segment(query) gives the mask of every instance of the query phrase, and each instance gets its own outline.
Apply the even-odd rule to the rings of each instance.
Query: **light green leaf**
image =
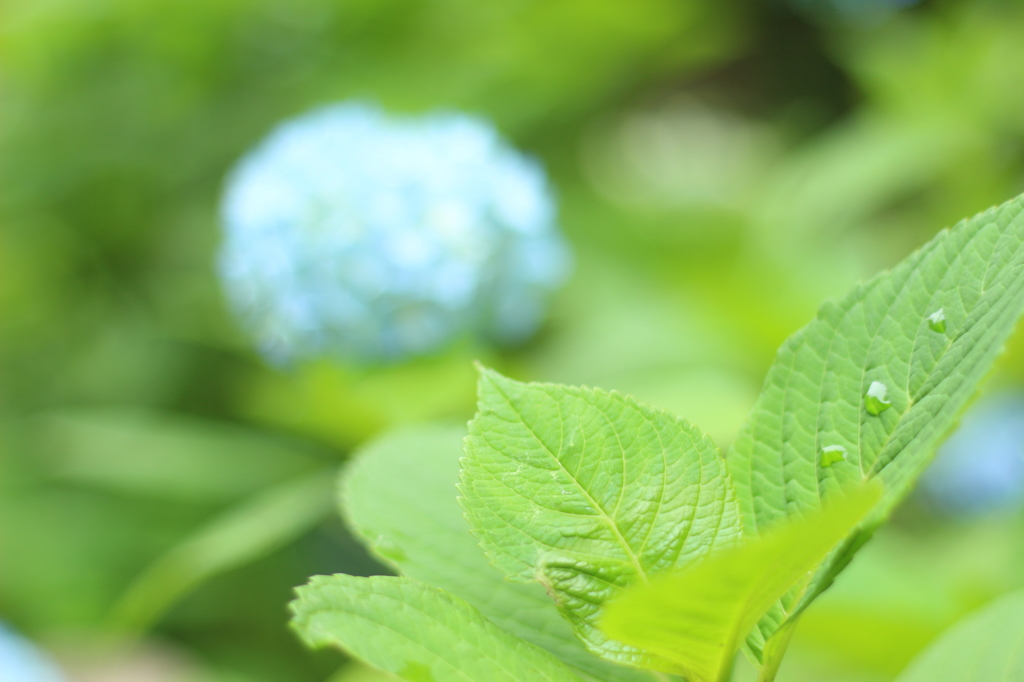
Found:
[[[313,647],[335,646],[376,667],[414,682],[581,682],[581,678],[551,654],[500,629],[469,604],[443,590],[404,578],[384,576],[366,578],[340,574],[331,576],[314,576],[306,586],[297,589],[298,599],[290,605],[294,615],[292,624],[306,643]]]
[[[115,607],[111,618],[115,628],[127,631],[137,631],[148,627],[176,600],[205,580],[253,561],[299,537],[328,515],[332,504],[335,473],[333,468],[283,483],[244,501],[213,520],[154,562],[131,584]]]
[[[821,512],[791,521],[760,537],[752,538],[741,546],[726,550],[681,571],[654,576],[649,582],[628,588],[611,601],[601,624],[608,636],[651,652],[670,662],[692,682],[728,682],[740,642],[770,606],[795,584],[806,578],[836,544],[846,536],[880,498],[882,492],[873,486],[838,498]]]
[[[354,661],[348,664],[336,674],[330,678],[329,682],[393,682],[399,678],[389,673],[373,668],[364,665],[358,662]]]
[[[38,421],[47,446],[51,471],[59,477],[133,495],[188,501],[217,502],[239,498],[319,467],[318,453],[310,446],[224,423],[171,413],[131,408],[91,408],[59,411],[47,414]]]
[[[979,386],[1024,308],[1024,199],[1019,198],[956,225],[895,267],[858,287],[839,303],[825,303],[812,323],[795,334],[781,348],[756,405],[729,455],[729,467],[736,484],[746,531],[755,535],[792,516],[815,511],[838,487],[878,477],[885,484],[886,494],[866,521],[823,565],[805,590],[790,592],[763,620],[747,642],[757,658],[767,638],[823,590],[908,491],[930,461],[935,448]],[[836,446],[845,450],[843,462],[827,456],[830,466],[822,466],[823,449]],[[941,308],[945,317],[945,333],[931,329],[928,317]],[[876,413],[868,412],[868,392]]]
[[[708,438],[682,420],[615,393],[546,384],[521,384],[482,368],[479,389],[479,412],[470,425],[460,484],[467,516],[488,556],[508,577],[520,581],[541,580],[588,647],[609,659],[633,665],[651,665],[646,652],[608,639],[596,626],[605,600],[618,590],[658,572],[680,568],[719,548],[733,545],[741,528],[732,486],[719,453]]]
[[[1024,591],[1018,591],[1004,596],[963,620],[941,636],[913,661],[897,682],[1002,682],[1019,682],[1024,679]]]
[[[384,561],[408,577],[437,586],[469,602],[502,629],[556,654],[560,659],[604,682],[638,682],[651,679],[649,673],[617,666],[592,655],[583,646],[539,583],[512,583],[490,564],[469,528],[456,496],[465,425],[426,424],[395,429],[361,448],[343,472],[341,490],[342,514],[356,533],[365,539],[370,548]]]

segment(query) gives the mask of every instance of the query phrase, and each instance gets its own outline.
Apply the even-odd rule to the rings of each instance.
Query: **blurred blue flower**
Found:
[[[12,632],[0,623],[0,679],[4,682],[61,682],[62,678],[55,666],[51,663],[33,647],[31,643]]]
[[[437,113],[416,117],[392,117],[370,104],[348,103],[323,107],[281,125],[238,165],[230,177],[222,205],[225,237],[220,255],[220,272],[231,304],[271,362],[284,363],[318,356],[334,356],[366,362],[393,360],[433,352],[457,336],[471,334],[498,342],[518,342],[533,334],[542,319],[548,294],[567,277],[571,255],[555,224],[555,206],[542,167],[505,144],[491,125],[479,118],[455,113]]]
[[[925,495],[942,510],[958,514],[976,514],[1024,506],[1024,392],[1007,392],[994,395],[978,403],[966,415],[961,426],[939,450],[936,459],[922,479],[922,489]]]

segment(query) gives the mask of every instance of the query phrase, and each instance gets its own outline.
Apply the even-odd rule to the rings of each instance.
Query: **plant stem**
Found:
[[[758,678],[758,682],[773,682],[775,678],[799,618],[791,618],[767,641],[763,653],[763,663]]]
[[[732,678],[735,665],[736,656],[735,645],[733,647],[733,655],[721,672],[719,678],[720,682],[730,682]]]

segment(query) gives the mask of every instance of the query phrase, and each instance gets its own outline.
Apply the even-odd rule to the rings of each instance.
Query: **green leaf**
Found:
[[[617,666],[588,653],[539,583],[512,583],[490,564],[469,528],[456,496],[465,425],[426,424],[395,429],[364,446],[344,469],[341,487],[342,514],[356,533],[365,540],[374,553],[405,576],[437,586],[470,603],[501,628],[533,644],[546,648],[565,662],[605,682],[638,682],[651,679],[649,673]]]
[[[151,565],[131,584],[115,607],[111,619],[116,629],[132,632],[144,629],[150,625],[177,599],[207,579],[249,563],[301,536],[328,514],[332,503],[335,474],[333,468],[283,483],[240,503],[198,530],[191,536],[170,550]]]
[[[306,586],[297,589],[298,599],[290,605],[294,615],[292,625],[310,647],[335,646],[376,667],[414,682],[581,682],[581,678],[551,654],[500,629],[469,604],[445,591],[406,578],[379,576],[367,578],[339,574],[331,576],[314,576]]]
[[[612,660],[636,666],[651,666],[647,653],[607,638],[596,625],[605,602],[613,593],[652,574],[683,567],[716,549],[734,544],[741,530],[733,489],[720,454],[708,438],[682,420],[617,394],[588,389],[542,384],[521,384],[482,368],[479,390],[479,412],[470,425],[460,484],[468,520],[492,562],[514,581],[541,580],[590,650]]]
[[[729,467],[735,481],[747,532],[755,535],[796,514],[812,512],[842,486],[878,477],[887,491],[865,523],[824,563],[806,589],[792,592],[768,613],[747,642],[758,659],[766,639],[824,590],[897,503],[904,497],[932,458],[934,450],[986,375],[1024,308],[1024,199],[1016,198],[945,231],[893,269],[856,288],[841,302],[824,304],[815,320],[784,343],[768,375],[761,395],[729,455]],[[945,333],[932,329],[928,318],[941,308],[945,319]],[[824,451],[839,446],[846,455],[841,462]]]
[[[752,538],[741,546],[726,550],[684,570],[655,576],[648,582],[628,588],[610,602],[601,624],[608,636],[653,653],[677,666],[672,672],[681,672],[692,682],[729,682],[738,645],[768,608],[796,583],[805,578],[866,514],[881,496],[881,491],[872,487],[855,491],[827,505],[824,511],[791,521],[760,537]]]
[[[391,674],[377,669],[368,667],[358,662],[352,661],[336,674],[330,678],[329,682],[393,682],[398,678]]]
[[[1018,682],[1024,679],[1024,590],[1002,596],[984,608],[961,621],[941,636],[911,663],[896,682],[932,682],[939,679],[945,682]]]
[[[87,408],[48,413],[38,422],[47,446],[51,471],[59,477],[131,495],[196,502],[219,502],[236,499],[318,468],[321,464],[314,448],[256,431],[219,422],[170,413],[129,408]]]

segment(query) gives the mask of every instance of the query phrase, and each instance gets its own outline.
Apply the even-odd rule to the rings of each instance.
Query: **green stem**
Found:
[[[728,661],[721,671],[719,678],[719,682],[730,682],[733,676],[733,672],[735,665],[736,656],[735,645],[733,648],[733,656]]]
[[[767,640],[763,653],[763,663],[758,678],[758,682],[773,682],[775,678],[797,623],[798,618],[791,618],[774,634]]]

